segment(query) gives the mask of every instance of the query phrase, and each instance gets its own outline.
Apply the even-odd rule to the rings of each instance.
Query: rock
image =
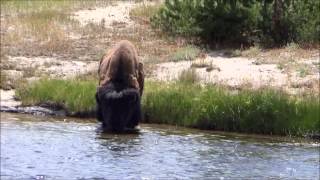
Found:
[[[1,103],[0,101],[1,107],[6,107],[13,108],[21,105],[21,102],[16,100],[14,96],[15,95],[15,91],[14,90],[10,90],[6,91],[1,89],[0,91],[1,97]]]
[[[20,107],[22,106],[15,107],[5,106],[1,106],[0,109],[1,112],[19,113],[20,113],[36,115],[40,115],[45,116],[49,115],[54,116],[66,116],[66,115],[65,111],[55,111],[45,108],[36,106],[26,107]]]
[[[15,95],[15,91],[13,90],[6,91],[1,89],[1,96],[0,111],[2,112],[21,113],[37,115],[45,115],[62,116],[66,116],[66,112],[63,110],[50,110],[52,109],[37,106],[33,106],[27,107],[21,106],[21,102],[16,100],[14,96]]]

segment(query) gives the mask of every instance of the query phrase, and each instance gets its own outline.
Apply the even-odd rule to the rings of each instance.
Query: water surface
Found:
[[[139,134],[124,135],[104,134],[97,131],[98,124],[91,120],[85,121],[77,119],[67,119],[32,116],[28,115],[1,113],[1,179],[40,179],[44,177],[48,179],[172,179],[264,179],[268,178],[283,179],[319,179],[319,145],[311,142],[297,143],[279,141],[268,137],[259,137],[225,134],[180,128],[172,126],[142,125]]]

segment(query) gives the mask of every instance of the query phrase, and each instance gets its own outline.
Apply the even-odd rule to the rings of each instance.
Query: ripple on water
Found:
[[[319,177],[319,144],[276,142],[267,139],[263,140],[234,135],[221,134],[213,134],[206,131],[200,131],[184,129],[179,129],[169,126],[142,125],[140,133],[117,135],[97,132],[98,125],[94,122],[82,121],[74,119],[63,120],[44,117],[39,117],[23,115],[17,115],[1,113],[1,179],[35,178],[42,175],[50,179],[89,179],[96,178],[119,179],[166,179],[170,178],[183,179],[202,179],[206,178],[221,179],[264,179],[268,178],[309,179],[315,179]]]

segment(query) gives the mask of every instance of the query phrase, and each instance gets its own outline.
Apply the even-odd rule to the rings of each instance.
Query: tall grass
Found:
[[[258,90],[244,90],[236,93],[232,93],[224,88],[213,86],[207,86],[203,87],[193,84],[177,83],[164,85],[161,83],[152,82],[147,84],[145,94],[143,98],[143,109],[149,122],[173,124],[204,129],[209,129],[253,133],[287,135],[300,135],[312,133],[319,133],[320,122],[319,115],[320,111],[318,98],[310,99],[312,98],[303,99],[291,97],[282,92],[268,89]]]
[[[142,100],[142,104],[145,117],[145,122],[170,124],[203,129],[264,134],[293,135],[320,134],[320,111],[318,97],[312,98],[291,97],[280,91],[267,89],[255,90],[244,90],[236,92],[229,91],[224,88],[215,86],[202,86],[192,83],[179,83],[147,82],[145,86],[145,91]],[[95,110],[95,102],[94,98],[96,82],[85,80],[55,80],[43,79],[33,84],[18,88],[17,95],[22,101],[24,105],[37,104],[48,102],[59,104],[72,112],[83,112]]]
[[[24,86],[20,86],[17,90],[16,96],[22,99],[22,105],[38,105],[44,103],[48,103],[55,106],[60,106],[67,110],[71,113],[78,112],[90,112],[95,110],[95,99],[94,99],[96,87],[96,82],[94,81],[67,80],[48,79],[42,79],[37,82]]]

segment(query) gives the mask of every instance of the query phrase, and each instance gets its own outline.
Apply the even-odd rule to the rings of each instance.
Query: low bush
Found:
[[[201,36],[206,42],[225,43],[243,43],[247,44],[260,43],[266,46],[275,45],[284,45],[290,42],[309,43],[320,43],[320,13],[319,9],[320,5],[320,1],[314,0],[299,0],[295,1],[285,0],[273,0],[265,1],[249,0],[251,1],[221,0],[166,0],[163,7],[151,19],[153,26],[174,34],[189,36]]]

